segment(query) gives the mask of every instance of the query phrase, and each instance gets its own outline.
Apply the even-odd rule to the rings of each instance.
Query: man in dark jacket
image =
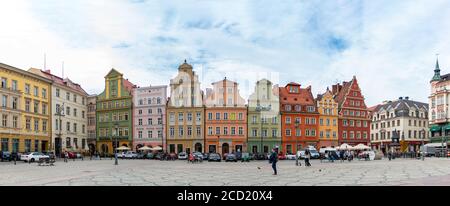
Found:
[[[273,175],[277,175],[277,170],[276,166],[278,159],[277,149],[276,151],[275,147],[272,151],[272,152],[269,159],[269,163],[273,164],[272,165],[272,166],[274,173]]]

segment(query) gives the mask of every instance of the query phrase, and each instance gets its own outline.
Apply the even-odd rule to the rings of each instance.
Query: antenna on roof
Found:
[[[62,63],[62,77],[64,80],[64,60]]]

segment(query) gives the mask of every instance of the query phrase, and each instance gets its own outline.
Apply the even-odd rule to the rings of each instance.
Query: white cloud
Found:
[[[103,89],[103,78],[112,67],[118,69],[133,83],[143,86],[169,83],[170,78],[176,74],[177,66],[186,58],[195,66],[203,79],[202,86],[209,87],[211,83],[227,77],[240,83],[242,94],[246,97],[253,90],[256,74],[271,72],[280,85],[293,81],[306,86],[311,84],[314,94],[321,93],[337,80],[346,81],[357,75],[368,105],[403,96],[409,96],[416,100],[427,101],[430,80],[434,64],[434,53],[441,53],[440,60],[443,73],[450,72],[445,69],[450,63],[450,20],[450,2],[444,0],[426,1],[421,0],[411,1],[285,1],[281,2],[265,1],[168,1],[82,0],[74,2],[51,0],[36,1],[26,0],[2,1],[0,8],[0,25],[4,28],[0,34],[0,61],[20,68],[43,67],[43,55],[47,52],[47,67],[60,74],[61,62],[65,61],[65,74],[80,84],[90,93],[100,93]]]

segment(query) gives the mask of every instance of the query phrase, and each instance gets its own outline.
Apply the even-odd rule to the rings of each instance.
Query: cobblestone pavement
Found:
[[[295,161],[285,160],[278,163],[279,172],[277,176],[272,175],[271,165],[266,161],[253,161],[248,163],[206,162],[195,164],[189,164],[184,161],[130,160],[119,160],[119,166],[114,166],[114,160],[79,160],[66,163],[58,160],[54,166],[39,166],[35,163],[30,164],[21,162],[15,164],[7,162],[0,162],[0,185],[63,185],[78,186],[82,185],[91,186],[110,186],[130,185],[139,186],[143,185],[154,186],[198,186],[207,185],[222,186],[226,185],[235,186],[295,186],[312,185],[316,186],[329,185],[450,185],[450,159],[443,159],[431,158],[424,161],[409,159],[381,160],[373,161],[331,162],[322,162],[313,159],[311,167],[295,167]]]

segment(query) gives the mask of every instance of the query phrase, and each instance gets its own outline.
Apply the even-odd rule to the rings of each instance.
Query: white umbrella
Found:
[[[362,150],[369,149],[371,148],[363,144],[359,144],[355,146],[354,149]]]
[[[353,147],[345,143],[343,144],[339,147],[341,150],[349,150],[353,149]]]
[[[147,150],[151,150],[153,149],[147,146],[145,146],[138,149],[139,150],[146,151]]]
[[[157,151],[162,150],[162,147],[158,146],[156,146],[150,149],[153,151]]]
[[[116,150],[129,150],[131,149],[125,146],[121,146],[121,147],[116,148]]]

